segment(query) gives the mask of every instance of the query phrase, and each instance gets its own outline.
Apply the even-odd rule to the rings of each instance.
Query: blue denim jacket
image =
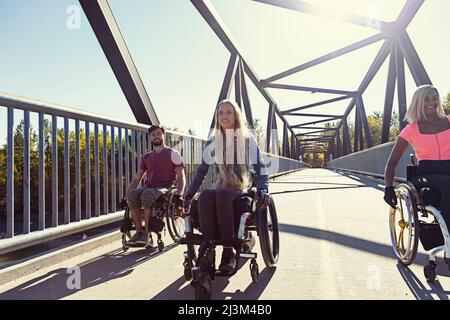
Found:
[[[261,153],[254,136],[251,135],[248,140],[249,145],[253,144],[253,149],[249,150],[256,150],[256,154],[252,154],[250,151],[250,159],[256,174],[256,186],[258,191],[264,189],[268,191],[268,176],[264,160]],[[202,156],[202,162],[197,170],[192,182],[186,194],[188,196],[193,196],[198,190],[203,182],[204,179],[208,172],[211,165]],[[206,149],[214,140],[210,139],[204,144]],[[234,171],[236,172],[237,166],[235,164]]]

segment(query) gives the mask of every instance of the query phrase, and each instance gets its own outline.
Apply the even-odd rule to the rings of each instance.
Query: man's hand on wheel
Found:
[[[270,203],[270,196],[268,191],[264,189],[262,189],[257,192],[255,200],[256,200],[257,206],[263,209],[267,208],[267,207]]]

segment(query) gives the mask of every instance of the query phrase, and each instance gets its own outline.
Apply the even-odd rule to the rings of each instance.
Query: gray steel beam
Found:
[[[351,153],[351,145],[349,132],[347,120],[345,117],[343,120],[343,128],[342,126],[343,134],[343,155],[346,155]]]
[[[235,96],[235,100],[242,111],[241,96],[241,65],[238,61],[234,78],[234,84]]]
[[[244,109],[246,118],[249,126],[252,129],[254,129],[253,117],[250,100],[248,95],[247,86],[245,80],[245,73],[241,72],[241,77],[242,99]],[[241,61],[241,71],[242,71],[243,70],[243,66]]]
[[[268,91],[261,85],[259,77],[244,57],[236,42],[231,35],[228,29],[209,0],[190,0],[194,6],[211,28],[231,54],[235,54],[240,56],[243,63],[244,69],[245,72],[269,104],[273,105],[276,115],[277,113],[283,122],[289,123],[284,117]]]
[[[312,131],[310,132],[297,134],[297,136],[306,136],[310,134],[317,133],[325,132],[329,130],[318,130],[316,131]],[[304,129],[303,127],[302,129]]]
[[[236,66],[237,57],[236,53],[232,53],[230,56],[223,82],[216,106],[221,101],[229,97],[231,92],[231,84],[236,70],[235,66]],[[215,118],[216,110],[214,107],[214,112],[213,114],[211,123],[210,128],[214,128],[215,122]]]
[[[382,130],[381,143],[386,143],[389,139],[389,135],[391,119],[393,102],[395,90],[396,78],[396,65],[395,44],[393,41],[391,44],[391,52],[389,62],[389,66],[386,86],[384,107],[383,118]]]
[[[356,108],[355,111],[355,117],[354,136],[354,147],[353,151],[355,152],[359,151],[359,132],[361,129],[359,115],[358,108]]]
[[[404,120],[407,108],[406,94],[405,77],[404,62],[404,58],[399,47],[398,43],[395,44],[396,50],[395,49],[396,57],[396,64],[397,86],[398,103],[399,115],[399,127],[401,131],[404,128],[406,124]]]
[[[269,153],[270,153],[270,144],[272,140],[271,134],[273,126],[272,121],[273,123],[274,112],[274,108],[272,104],[269,104],[267,123],[266,136],[266,152]]]
[[[361,26],[373,28],[378,30],[382,30],[389,23],[379,20],[375,19],[352,14],[344,14],[338,13],[333,10],[326,9],[325,7],[321,7],[313,5],[307,2],[298,0],[253,0],[253,1],[267,4],[287,9],[296,11],[320,16],[332,19],[336,19],[340,21]]]
[[[325,127],[301,127],[301,129],[318,129],[326,131],[333,130],[338,130],[337,128]]]
[[[432,83],[411,41],[406,31],[401,31],[397,37],[397,41],[405,59],[416,84],[418,86],[425,84],[432,84]]]
[[[387,36],[382,32],[352,44],[336,51],[327,54],[312,60],[300,65],[277,74],[271,77],[262,80],[263,83],[270,83],[276,81],[294,74],[309,68],[325,62],[361,48],[381,40]]]
[[[131,108],[137,122],[147,124],[154,124],[159,123],[159,120],[135,65],[122,34],[107,0],[79,0],[79,1],[108,61]]]
[[[412,20],[424,2],[426,0],[408,0],[402,9],[396,21],[397,24],[399,28],[406,29],[406,28]]]
[[[362,95],[377,73],[387,57],[390,51],[390,47],[391,40],[386,40],[383,44],[376,56],[369,69],[357,90],[358,94],[350,101],[349,105],[346,110],[343,117],[345,118],[349,115],[353,108],[358,97]],[[343,123],[342,121],[338,124],[337,129],[340,129]],[[370,147],[372,146],[371,142],[370,133],[367,138],[367,135],[365,139],[370,139]],[[361,115],[365,117],[365,110],[362,110]],[[367,121],[367,117],[363,122],[364,128],[366,127],[365,124]]]
[[[289,153],[288,133],[288,132],[286,123],[284,123],[283,126],[283,139],[282,156],[287,157],[288,157]]]
[[[281,84],[268,83],[266,84],[262,84],[264,87],[269,88],[300,91],[312,92],[316,92],[332,94],[337,94],[352,95],[356,92],[341,90],[333,89],[319,88],[300,86]]]
[[[292,126],[292,128],[300,128],[306,125],[315,124],[320,123],[327,122],[342,118],[341,116],[338,117],[328,118],[320,120],[318,120],[310,122],[300,124]]]
[[[286,115],[293,116],[312,117],[325,118],[341,118],[344,116],[342,115],[324,114],[320,114],[302,113],[294,113],[290,114],[286,114]]]
[[[322,105],[339,101],[350,98],[353,96],[346,95],[344,96],[343,96],[335,98],[322,101],[299,107],[298,107],[283,111],[282,112],[283,115],[291,115],[292,112],[310,108]]]
[[[362,123],[362,126],[364,130],[364,134],[366,139],[366,144],[367,148],[371,148],[373,145],[372,139],[365,110],[364,104],[363,100],[361,96],[356,97],[356,104],[359,111],[360,118]]]

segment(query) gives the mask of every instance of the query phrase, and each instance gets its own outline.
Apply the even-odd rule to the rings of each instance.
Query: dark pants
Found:
[[[430,188],[441,192],[440,211],[449,229],[450,227],[450,161],[446,160],[442,161],[437,161],[425,160],[419,162],[418,176],[413,177],[411,181],[416,187],[418,189],[425,187],[430,187]]]
[[[202,233],[203,239],[207,241],[221,239],[225,245],[230,246],[234,242],[236,237],[235,232],[233,202],[236,198],[242,195],[243,191],[236,189],[223,189],[219,190],[209,189],[201,192],[198,202],[198,206],[200,226]]]

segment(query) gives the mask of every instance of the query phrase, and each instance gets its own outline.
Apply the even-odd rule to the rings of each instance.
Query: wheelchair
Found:
[[[153,211],[149,223],[149,242],[145,249],[152,249],[154,244],[152,234],[155,233],[157,237],[157,247],[160,252],[164,250],[164,243],[162,239],[162,232],[166,233],[166,225],[172,239],[177,244],[184,235],[184,218],[179,214],[180,210],[176,205],[174,200],[174,196],[176,192],[176,187],[170,187],[167,192],[160,196],[154,203],[152,207]],[[131,247],[143,247],[140,245],[135,245],[128,242],[132,237],[132,231],[136,231],[130,212],[128,205],[124,204],[124,217],[120,229],[122,236],[122,249],[126,252]],[[145,229],[145,222],[143,216],[142,228]],[[143,210],[140,211],[143,215]],[[164,221],[165,218],[166,224]]]
[[[231,276],[235,274],[239,268],[239,263],[241,258],[252,259],[249,266],[252,280],[255,284],[258,280],[259,274],[259,267],[257,261],[257,253],[252,251],[255,241],[252,231],[256,231],[260,244],[261,251],[265,265],[272,268],[278,261],[279,257],[279,236],[278,223],[275,204],[272,197],[270,195],[270,203],[267,208],[262,208],[257,205],[255,198],[257,188],[253,187],[246,192],[246,193],[233,201],[235,222],[236,239],[233,245],[236,253],[236,266],[234,270],[231,274],[223,274],[215,268],[215,247],[225,244],[219,239],[212,241],[203,241],[199,224],[199,219],[197,207],[199,192],[192,199],[190,208],[185,217],[185,235],[179,243],[187,245],[187,251],[184,252],[184,276],[186,281],[190,281],[193,287],[196,300],[210,300],[212,293],[212,281],[217,276]],[[201,271],[198,263],[199,257],[204,257],[209,265],[207,271]],[[195,246],[199,246],[198,251],[198,257],[196,256]]]
[[[427,262],[423,269],[426,280],[431,283],[436,279],[436,255],[442,251],[444,252],[444,260],[450,271],[450,238],[447,225],[440,211],[440,207],[441,193],[428,187],[417,188],[411,181],[413,177],[418,176],[418,167],[415,163],[414,155],[411,155],[411,164],[407,166],[407,182],[399,184],[395,190],[397,197],[397,204],[396,208],[390,208],[389,216],[390,234],[393,249],[400,263],[405,266],[409,266],[414,260],[417,253],[419,239],[425,251],[430,251],[427,258]]]

